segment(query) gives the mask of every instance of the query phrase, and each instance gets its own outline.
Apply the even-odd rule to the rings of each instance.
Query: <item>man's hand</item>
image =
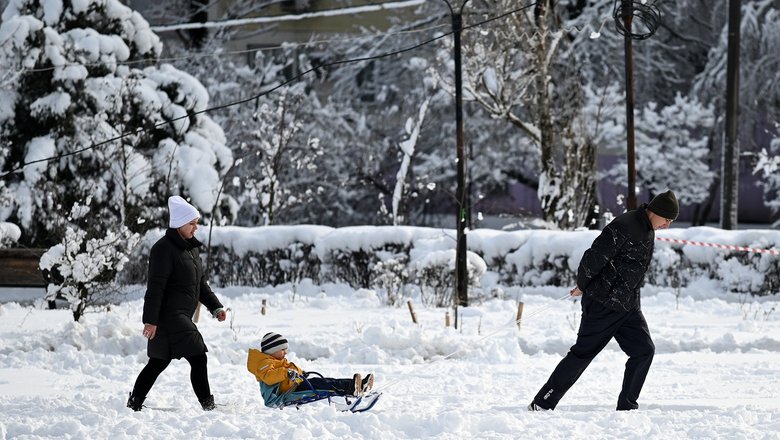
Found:
[[[583,293],[578,286],[576,286],[570,291],[570,295],[574,297],[581,296]]]
[[[156,325],[148,324],[144,324],[143,335],[145,337],[150,340],[154,338],[156,334],[157,327]]]

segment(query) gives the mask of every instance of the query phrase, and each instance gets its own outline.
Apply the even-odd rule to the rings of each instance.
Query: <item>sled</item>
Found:
[[[321,374],[314,372],[307,372],[303,379],[310,389],[303,391],[296,391],[292,390],[284,393],[279,394],[279,389],[280,383],[270,386],[261,381],[258,382],[264,402],[267,407],[282,409],[287,407],[294,406],[298,409],[304,405],[314,402],[327,399],[329,404],[334,406],[339,411],[349,411],[355,413],[368,411],[375,405],[382,393],[378,392],[368,392],[361,396],[343,396],[331,391],[317,390],[313,390],[313,387],[306,377],[312,374],[323,377]]]

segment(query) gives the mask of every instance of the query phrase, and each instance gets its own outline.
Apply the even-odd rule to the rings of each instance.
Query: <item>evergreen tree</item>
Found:
[[[137,232],[165,225],[167,196],[177,193],[191,198],[206,216],[216,201],[219,179],[233,161],[221,129],[206,115],[196,113],[208,107],[208,94],[201,84],[191,76],[171,66],[155,64],[163,45],[142,17],[116,0],[57,1],[15,0],[4,11],[0,28],[0,65],[9,66],[14,80],[0,82],[0,100],[4,104],[0,113],[0,168],[5,186],[16,195],[14,202],[1,210],[0,217],[19,224],[25,232],[22,244],[44,246],[55,243],[67,214],[75,204],[91,199],[91,227],[98,231],[122,224]]]

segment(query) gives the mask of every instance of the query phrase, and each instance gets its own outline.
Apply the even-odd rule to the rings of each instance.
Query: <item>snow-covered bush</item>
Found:
[[[373,280],[372,285],[385,294],[385,303],[389,305],[398,305],[402,303],[405,298],[406,291],[405,287],[409,281],[410,276],[407,266],[407,260],[403,258],[393,258],[386,261],[381,261],[375,264],[373,268]]]
[[[211,282],[221,286],[232,285],[261,286],[289,283],[295,284],[307,277],[315,281],[320,281],[320,260],[314,245],[316,239],[330,232],[333,228],[318,226],[272,226],[253,228],[228,226],[215,228],[206,236],[206,228],[200,230],[205,232],[196,236],[205,244],[199,253],[209,271]],[[145,284],[148,270],[148,255],[151,248],[166,232],[162,229],[156,229],[147,232],[136,249],[121,275],[122,282],[132,284]]]
[[[723,288],[731,291],[761,296],[780,293],[780,255],[767,253],[749,252],[744,250],[716,248],[691,244],[679,244],[657,243],[646,281],[659,286],[684,287],[702,279],[712,279],[720,283]],[[780,232],[771,230],[755,230],[727,231],[708,227],[685,228],[659,232],[659,236],[692,242],[726,245],[756,249],[778,249],[780,245]]]
[[[267,250],[262,253],[251,251],[237,255],[234,250],[221,245],[214,247],[211,251],[212,264],[210,264],[211,278],[219,285],[276,285],[286,283],[298,284],[305,278],[319,280],[320,262],[310,243],[293,242],[285,247]]]
[[[356,287],[370,288],[375,275],[375,266],[384,261],[396,260],[405,257],[408,261],[409,246],[396,243],[386,243],[383,247],[372,249],[333,249],[327,258],[329,270],[326,274],[329,280],[337,282],[345,282]]]
[[[294,284],[307,277],[317,284],[329,282],[346,283],[354,287],[373,288],[385,293],[388,303],[397,303],[412,292],[420,291],[426,303],[447,305],[454,286],[454,231],[399,226],[334,228],[302,225],[248,228],[236,227],[214,227],[211,254],[211,279],[218,285],[239,285],[260,286],[290,282]],[[528,230],[519,231],[473,230],[468,233],[471,298],[482,288],[488,291],[505,286],[530,286],[553,285],[567,287],[574,286],[578,266],[583,254],[598,235],[598,231],[562,231]],[[700,246],[658,242],[645,281],[650,284],[675,289],[693,285],[700,279],[712,279],[728,289],[753,295],[770,295],[780,293],[780,256]],[[723,231],[715,228],[698,227],[658,231],[658,237],[776,250],[780,244],[780,231],[766,230]],[[123,273],[123,280],[130,283],[145,283],[149,247],[163,234],[159,230],[146,234]]]
[[[141,235],[131,232],[126,226],[120,226],[115,230],[102,231],[92,228],[86,230],[74,225],[68,225],[62,242],[52,247],[41,257],[40,268],[48,282],[46,298],[51,301],[59,297],[67,300],[73,313],[74,320],[78,321],[88,307],[104,304],[112,293],[117,274],[122,271],[130,253],[139,240]],[[85,207],[77,205],[72,210],[72,219],[82,218],[90,211]]]
[[[21,234],[21,232],[17,225],[10,223],[4,222],[0,222],[0,247],[5,247],[17,242]]]
[[[678,249],[668,246],[657,246],[654,251],[652,265],[652,269],[647,272],[645,281],[650,284],[667,286],[677,288],[681,286],[684,269],[690,269],[689,265],[684,266],[681,264],[682,260],[682,251]]]
[[[456,253],[454,249],[429,252],[410,263],[410,271],[421,292],[421,301],[425,304],[443,307],[454,305],[453,299],[456,283],[455,271],[456,263]],[[487,267],[483,259],[473,252],[467,252],[467,284],[469,291],[479,286],[479,280],[486,271]]]
[[[501,275],[501,280],[505,283],[523,286],[550,285],[571,285],[575,282],[577,265],[582,255],[598,234],[594,231],[579,231],[564,233],[541,231],[523,231],[517,233],[524,239],[516,243],[514,248],[506,250],[506,260],[508,264],[505,271]],[[493,240],[500,240],[501,236],[496,236]]]
[[[370,288],[374,277],[374,268],[378,263],[394,260],[410,261],[413,245],[422,241],[438,237],[444,237],[448,235],[437,229],[400,226],[358,226],[333,229],[316,241],[316,250],[323,264],[322,275],[324,281],[344,282],[356,287]]]

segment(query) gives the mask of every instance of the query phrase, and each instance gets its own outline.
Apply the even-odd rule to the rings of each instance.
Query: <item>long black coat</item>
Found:
[[[653,254],[655,239],[655,233],[646,212],[646,203],[637,209],[620,215],[607,225],[583,256],[578,269],[577,285],[583,292],[609,309],[626,312],[640,309],[640,289]]]
[[[157,241],[150,251],[147,289],[144,300],[143,323],[157,325],[156,336],[148,342],[147,352],[150,358],[169,359],[198,355],[208,351],[201,335],[192,319],[199,301],[205,305],[211,312],[223,307],[207,283],[197,248],[202,244],[194,237],[188,240],[183,239],[174,228],[169,228],[164,237]]]

